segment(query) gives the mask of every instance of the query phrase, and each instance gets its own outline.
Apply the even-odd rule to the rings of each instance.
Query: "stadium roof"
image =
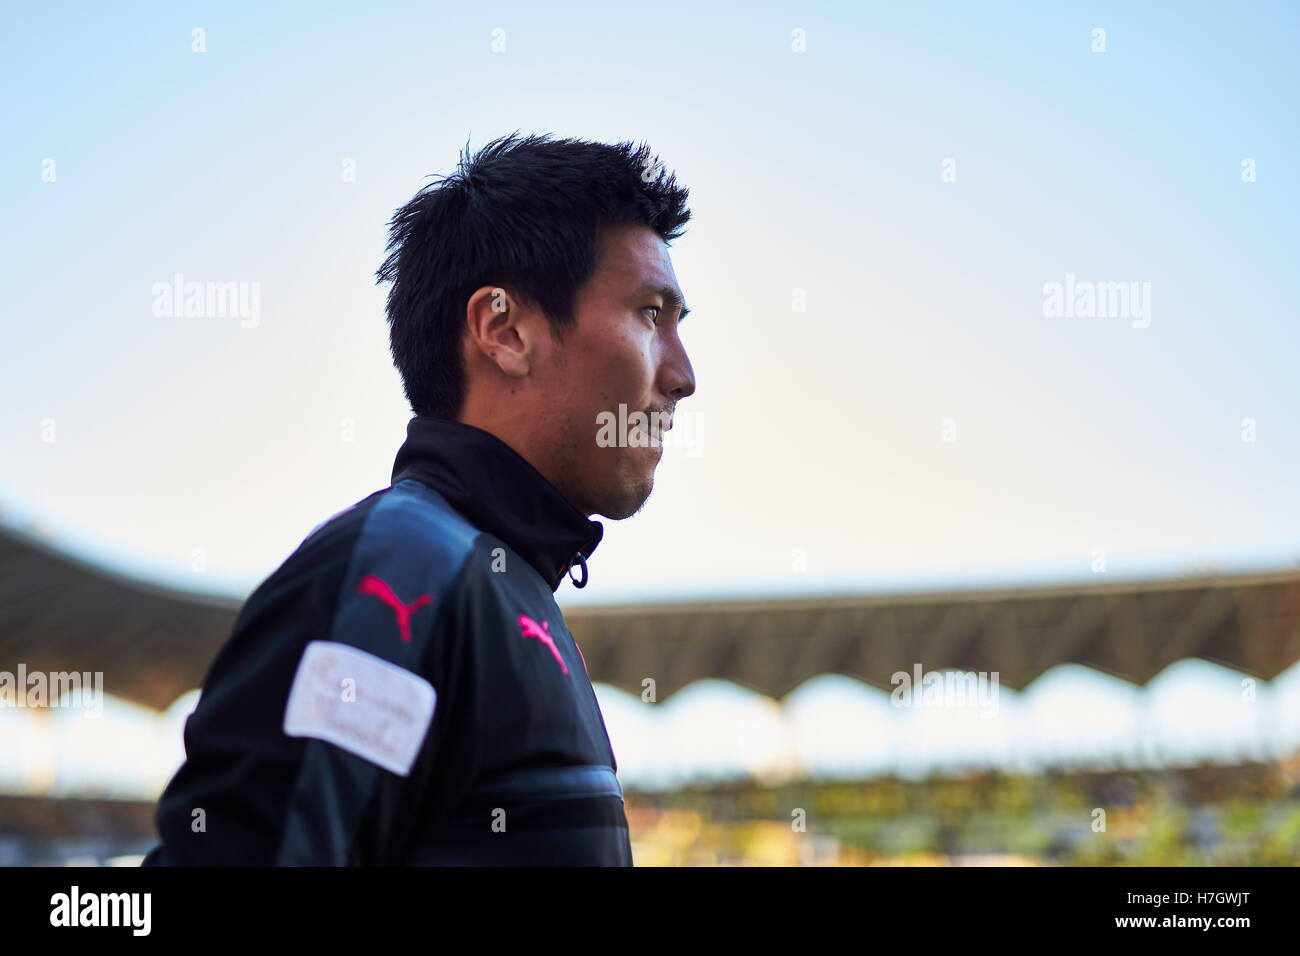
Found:
[[[640,696],[645,678],[653,678],[658,701],[699,679],[718,677],[778,699],[813,676],[838,672],[886,689],[895,671],[954,669],[998,672],[1001,684],[1020,689],[1052,666],[1073,661],[1142,685],[1177,659],[1200,657],[1268,681],[1300,658],[1300,570],[1261,575],[886,596],[855,596],[571,607],[564,614],[594,679]],[[200,684],[211,661],[230,632],[242,602],[155,587],[71,558],[18,531],[0,529],[0,670],[14,670],[21,661],[29,671],[104,672],[104,692],[161,710]]]

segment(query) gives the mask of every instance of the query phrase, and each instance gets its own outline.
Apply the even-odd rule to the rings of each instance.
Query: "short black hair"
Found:
[[[449,420],[457,418],[463,401],[465,374],[461,352],[468,296],[483,285],[504,286],[543,309],[557,338],[575,319],[576,294],[598,269],[600,233],[605,227],[640,224],[650,227],[667,243],[679,236],[690,217],[687,192],[644,143],[605,143],[516,132],[497,138],[469,157],[468,142],[453,175],[436,177],[395,213],[390,222],[386,260],[376,273],[379,282],[391,281],[386,307],[391,351],[413,413]]]

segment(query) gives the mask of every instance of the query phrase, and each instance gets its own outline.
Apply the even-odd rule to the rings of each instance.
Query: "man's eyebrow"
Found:
[[[677,322],[682,322],[691,311],[685,304],[681,295],[675,287],[667,285],[650,285],[640,290],[638,296],[657,295],[663,298],[665,302],[665,309],[674,307],[680,310]]]

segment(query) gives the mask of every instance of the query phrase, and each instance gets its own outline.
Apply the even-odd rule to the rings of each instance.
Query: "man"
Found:
[[[686,311],[666,247],[688,221],[687,192],[641,147],[516,134],[492,142],[396,211],[380,280],[392,282],[387,304],[392,352],[414,414],[391,483],[318,527],[251,596],[206,677],[199,705],[184,727],[187,758],[160,799],[157,820],[162,841],[145,865],[632,864],[617,766],[584,663],[553,596],[567,572],[580,587],[604,527],[589,517],[628,518],[647,500],[673,408],[696,387],[677,328]],[[611,417],[633,425],[610,442]]]

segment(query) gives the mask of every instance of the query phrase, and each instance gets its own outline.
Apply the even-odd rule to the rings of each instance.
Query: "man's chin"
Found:
[[[623,520],[636,514],[644,507],[653,489],[653,475],[624,490],[618,496],[612,497],[597,508],[596,513],[611,520]]]

